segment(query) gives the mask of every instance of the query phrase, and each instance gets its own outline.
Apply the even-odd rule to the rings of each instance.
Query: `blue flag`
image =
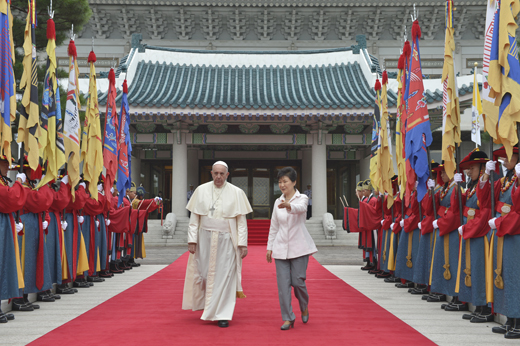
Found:
[[[128,89],[126,79],[123,84],[123,90],[119,123],[120,124],[118,162],[117,188],[119,192],[118,206],[120,207],[126,194],[126,189],[131,188],[131,155],[132,149],[130,140],[129,125],[130,121],[129,112],[129,106],[127,98]]]

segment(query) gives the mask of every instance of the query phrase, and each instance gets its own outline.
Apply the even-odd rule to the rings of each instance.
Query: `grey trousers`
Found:
[[[308,305],[309,297],[305,283],[306,277],[306,271],[309,258],[309,254],[298,258],[283,260],[279,259],[275,259],[277,281],[280,306],[283,321],[291,321],[295,320],[295,315],[292,310],[291,301],[291,285],[294,289],[295,297],[298,299],[301,312],[304,312]]]

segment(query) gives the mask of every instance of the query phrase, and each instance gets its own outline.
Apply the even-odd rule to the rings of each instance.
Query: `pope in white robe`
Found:
[[[201,320],[219,321],[219,327],[228,327],[228,322],[232,318],[237,297],[245,298],[241,283],[241,274],[242,260],[247,254],[247,229],[246,214],[253,211],[243,190],[226,181],[229,174],[227,166],[224,162],[218,161],[213,165],[212,172],[213,180],[198,187],[193,194],[186,208],[191,212],[188,236],[189,256],[184,287],[182,308],[186,310],[204,310]]]

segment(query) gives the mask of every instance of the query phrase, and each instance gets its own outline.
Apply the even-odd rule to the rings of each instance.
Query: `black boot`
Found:
[[[506,334],[514,325],[514,320],[516,319],[510,318],[508,316],[506,323],[498,327],[493,327],[492,330],[493,333],[502,334]]]
[[[446,306],[445,306],[444,310],[447,311],[469,311],[469,307],[467,303],[465,303],[461,302],[458,298],[458,296],[454,297],[451,303]]]
[[[125,272],[119,268],[118,263],[117,261],[113,261],[115,262],[110,262],[110,271],[115,274],[121,274]]]
[[[69,288],[67,284],[62,284],[57,286],[56,291],[59,294],[73,294],[77,292],[78,291],[70,288]]]
[[[24,299],[22,298],[14,298],[12,301],[12,310],[15,311],[34,311],[34,308],[26,303]]]
[[[414,283],[410,281],[406,281],[403,285],[403,283],[397,283],[395,286],[395,287],[400,288],[412,288],[414,287]]]
[[[427,302],[441,302],[446,301],[446,296],[443,294],[437,294],[433,293],[432,295],[431,293],[427,300]]]
[[[50,295],[48,291],[42,291],[37,293],[37,301],[46,302],[55,302],[55,298]]]
[[[471,323],[481,323],[490,322],[494,321],[494,316],[490,307],[484,306],[483,306],[480,314],[473,317],[470,320]]]
[[[513,319],[513,324],[505,334],[504,337],[508,339],[516,339],[520,338],[520,320],[519,322],[517,318]]]

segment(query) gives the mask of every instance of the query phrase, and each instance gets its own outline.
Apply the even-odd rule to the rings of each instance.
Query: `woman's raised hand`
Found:
[[[283,209],[281,208],[285,208],[288,210],[286,211],[291,211],[291,204],[288,202],[283,202],[278,205],[278,208]]]

